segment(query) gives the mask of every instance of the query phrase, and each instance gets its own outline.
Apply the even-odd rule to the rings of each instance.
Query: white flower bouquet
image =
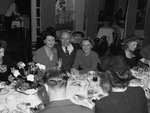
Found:
[[[42,79],[46,70],[46,67],[44,65],[37,63],[30,62],[26,65],[25,63],[21,62],[18,63],[16,68],[13,68],[11,69],[12,75],[10,75],[8,79],[12,82],[15,83],[16,88],[20,90],[20,91],[24,91],[33,89],[37,89],[39,87],[43,85],[43,81]]]

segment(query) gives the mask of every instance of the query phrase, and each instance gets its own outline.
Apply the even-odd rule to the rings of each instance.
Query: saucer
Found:
[[[31,105],[32,104],[28,103],[22,102],[23,103],[19,103],[16,107],[18,108],[16,109],[23,110],[28,109]]]
[[[10,91],[8,90],[7,90],[3,88],[2,90],[1,88],[0,95],[6,94]]]
[[[17,88],[17,91],[21,93],[23,93],[27,95],[32,95],[37,93],[38,89],[29,89],[25,91],[20,90],[22,89]]]

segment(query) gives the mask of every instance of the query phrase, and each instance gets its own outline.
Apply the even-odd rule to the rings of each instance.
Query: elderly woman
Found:
[[[95,71],[97,70],[97,66],[99,61],[99,58],[97,53],[91,50],[92,48],[92,42],[90,38],[88,37],[86,38],[84,38],[81,43],[82,49],[79,49],[76,54],[76,57],[74,63],[72,67],[73,67],[71,70],[72,72],[78,74],[78,73],[83,74],[88,72],[89,71]],[[77,69],[81,68],[80,69],[80,70]]]
[[[53,29],[49,30],[46,30],[42,33],[42,37],[45,45],[40,48],[36,51],[34,56],[33,59],[34,62],[40,63],[46,66],[46,69],[53,68],[51,67],[56,67],[58,62],[57,53],[57,49],[53,47],[55,43],[55,35],[53,31]]]
[[[121,56],[118,56],[114,57],[111,63],[107,66],[107,70],[110,70],[105,74],[104,78],[101,78],[101,85],[103,90],[108,92],[109,94],[109,95],[95,102],[95,113],[148,113],[147,102],[147,98],[146,98],[144,90],[140,87],[129,87],[130,79],[131,81],[132,77],[130,70],[129,72],[129,67],[124,61],[123,57]]]
[[[0,81],[10,82],[8,81],[8,77],[11,73],[11,67],[12,69],[15,65],[15,64],[11,58],[10,56],[4,54],[7,46],[7,44],[4,40],[0,40]]]
[[[138,62],[141,61],[143,63],[148,65],[149,67],[150,65],[150,60],[148,60],[142,57],[138,51],[135,51],[139,42],[141,42],[139,41],[145,38],[143,37],[131,36],[125,40],[123,44],[125,45],[123,47],[124,51],[121,51],[120,54],[121,55],[123,56],[126,62],[130,67],[131,68],[132,68],[138,65]]]

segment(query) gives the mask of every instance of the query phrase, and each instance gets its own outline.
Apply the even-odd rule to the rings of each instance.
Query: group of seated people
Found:
[[[141,37],[132,36],[126,39],[123,44],[124,49],[120,53],[119,55],[115,56],[105,56],[102,60],[96,52],[92,50],[93,44],[92,40],[88,37],[83,38],[80,43],[72,43],[71,41],[72,37],[72,33],[68,30],[62,30],[60,34],[60,43],[59,40],[56,44],[56,32],[54,28],[52,28],[42,32],[42,37],[44,42],[44,46],[43,46],[36,51],[33,57],[33,62],[42,64],[46,66],[47,71],[45,74],[45,82],[49,88],[48,93],[50,97],[50,103],[41,113],[53,112],[57,113],[62,112],[66,113],[71,111],[72,113],[83,112],[92,113],[93,111],[87,108],[82,107],[74,104],[69,100],[65,96],[67,81],[65,72],[69,72],[73,74],[85,74],[89,71],[98,71],[98,62],[104,72],[99,73],[101,80],[100,84],[105,93],[106,91],[110,95],[95,102],[95,112],[98,113],[130,113],[130,112],[135,113],[148,113],[147,106],[147,100],[144,92],[142,88],[138,87],[128,87],[130,80],[135,79],[131,74],[130,69],[137,65],[138,61],[144,62],[147,66],[150,66],[150,61],[142,57],[139,52],[134,54],[135,49],[137,48],[138,42],[145,38]],[[11,68],[15,66],[15,64],[10,57],[4,54],[7,45],[5,41],[1,40],[0,43],[0,81],[8,81],[8,77],[11,72]],[[57,67],[59,68],[52,68]]]
[[[33,58],[35,62],[38,62],[43,64],[46,65],[47,68],[51,68],[61,64],[62,65],[61,67],[66,71],[70,72],[71,70],[75,72],[75,73],[79,73],[81,74],[86,73],[89,71],[96,71],[99,63],[102,66],[106,64],[101,62],[103,62],[96,50],[92,48],[95,47],[93,41],[90,37],[80,38],[79,37],[80,42],[72,42],[72,34],[70,31],[66,30],[61,31],[60,36],[60,42],[55,43],[57,42],[55,40],[56,36],[55,31],[54,29],[52,33],[51,30],[47,30],[43,32],[43,38],[45,45],[36,51],[34,58]],[[142,40],[146,37],[138,37],[133,35],[124,40],[122,48],[124,48],[118,52],[118,56],[119,55],[123,56],[127,64],[132,68],[138,65],[139,60],[140,61],[148,66],[150,65],[150,60],[146,59],[141,56],[139,51],[136,51],[138,45],[141,39]],[[101,48],[97,48],[95,49],[100,49]]]
[[[106,64],[108,56],[112,56],[111,53],[103,56],[104,57],[100,57],[97,52],[93,48],[94,44],[93,43],[92,37],[84,37],[76,36],[76,34],[68,30],[62,30],[60,33],[59,41],[56,41],[56,30],[51,27],[42,32],[42,34],[41,38],[43,39],[44,45],[38,49],[36,51],[34,55],[33,56],[33,62],[38,63],[40,63],[46,66],[46,70],[57,66],[62,68],[65,71],[71,72],[75,74],[84,74],[88,72],[89,71],[101,71]],[[150,66],[150,60],[147,59],[142,57],[139,51],[135,51],[140,41],[144,39],[146,37],[138,37],[133,35],[133,36],[128,37],[123,43],[123,49],[117,54],[124,57],[124,59],[128,65],[132,68],[136,66],[137,66],[139,61],[145,64],[147,65],[145,66]],[[4,50],[1,53],[1,58],[0,58],[2,62],[1,68],[7,67],[11,67],[6,65],[4,61],[5,57],[4,54],[6,47],[5,41],[1,41],[0,44],[0,50]],[[75,41],[72,41],[73,37],[78,37],[73,39],[77,39],[81,40],[79,42]],[[9,60],[9,64],[13,66],[11,62]],[[84,36],[83,34],[80,35]]]
[[[92,50],[92,46],[93,44],[91,39],[90,38],[90,37],[83,38],[80,42],[73,42],[72,44],[72,34],[69,30],[65,30],[61,31],[60,36],[60,42],[56,42],[58,43],[56,45],[55,38],[55,30],[47,30],[42,33],[44,35],[42,35],[45,45],[40,48],[36,51],[34,56],[33,58],[34,62],[37,62],[42,64],[46,66],[47,69],[58,66],[61,66],[64,71],[66,71],[70,72],[70,70],[75,73],[77,74],[78,73],[82,74],[87,72],[91,70],[96,71],[97,69],[97,63],[99,62],[99,58],[97,53]]]
[[[49,69],[45,74],[44,79],[45,83],[48,87],[47,90],[50,100],[50,102],[39,112],[42,113],[61,113],[82,113],[80,112],[87,113],[137,113],[148,113],[147,101],[144,90],[140,87],[133,87],[129,85],[130,81],[135,79],[132,75],[129,67],[124,61],[122,56],[114,56],[107,65],[104,72],[99,72],[95,73],[100,77],[100,84],[99,84],[102,88],[103,92],[108,93],[108,96],[106,96],[100,99],[101,100],[96,100],[94,101],[95,105],[93,109],[88,108],[83,106],[74,104],[71,100],[66,97],[67,84],[68,78],[67,74],[62,71],[61,68],[57,68]]]

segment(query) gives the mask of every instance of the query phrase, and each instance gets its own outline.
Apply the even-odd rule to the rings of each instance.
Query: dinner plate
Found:
[[[141,86],[141,88],[144,84],[143,85],[142,80],[138,79],[133,79],[132,81],[131,79],[129,86]]]
[[[0,82],[0,88],[4,88],[5,86],[5,82]]]
[[[81,101],[87,99],[85,96],[79,94],[75,94],[73,97],[75,101],[76,100]]]
[[[84,75],[77,75],[76,78],[78,80],[82,80],[80,81],[86,80],[87,77]]]
[[[21,93],[23,93],[27,95],[32,95],[37,93],[38,89],[29,89],[25,91],[20,90],[22,89],[17,88],[17,91]]]
[[[5,89],[1,89],[0,91],[0,95],[6,94],[10,91],[6,89]]]
[[[30,103],[21,102],[23,103],[19,103],[16,107],[18,108],[16,109],[23,110],[27,109],[32,106],[31,105]]]
[[[76,87],[80,86],[80,82],[76,81],[73,81],[73,83],[72,81],[70,85],[73,86],[78,86]]]

